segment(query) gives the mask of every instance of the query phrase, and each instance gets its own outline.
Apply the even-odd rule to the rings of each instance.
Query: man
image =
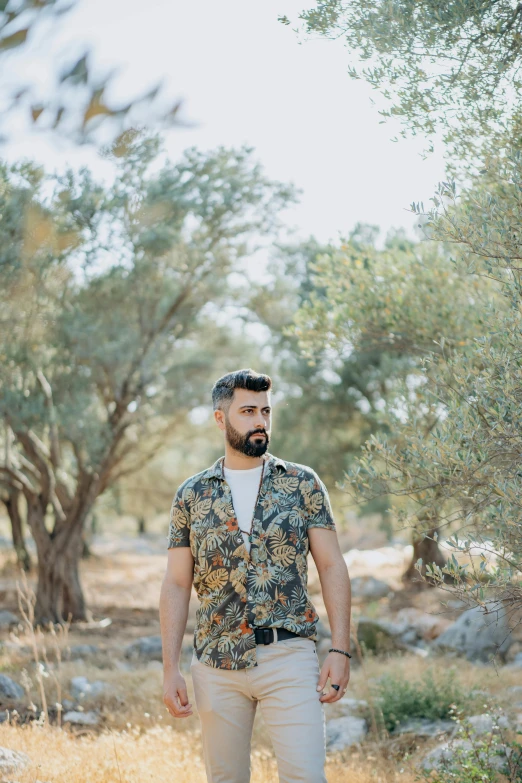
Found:
[[[250,743],[256,707],[258,702],[276,754],[280,783],[325,783],[325,718],[323,704],[335,702],[345,693],[350,675],[350,583],[346,565],[340,551],[327,489],[312,468],[280,459],[268,452],[271,430],[271,379],[248,368],[222,376],[214,385],[212,392],[215,422],[225,435],[225,454],[210,467],[181,483],[172,503],[168,540],[168,564],[161,591],[160,608],[164,672],[164,702],[172,716],[183,719],[193,714],[179,663],[192,583],[199,597],[194,634],[194,651],[190,667],[201,728],[205,765],[209,783],[247,783],[250,779]],[[307,555],[310,550],[317,566],[332,634],[332,648],[320,669],[316,649],[318,615],[307,593]],[[329,678],[331,686],[323,693]]]

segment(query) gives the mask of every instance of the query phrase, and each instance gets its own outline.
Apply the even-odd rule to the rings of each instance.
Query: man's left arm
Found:
[[[321,585],[323,598],[330,625],[332,637],[332,647],[350,652],[351,587],[347,566],[339,547],[335,524],[327,491],[322,481],[318,480],[318,490],[313,495],[313,512],[310,516],[307,527],[310,550],[317,568]],[[329,691],[320,697],[321,702],[333,703],[342,697],[350,679],[350,659],[341,653],[332,652],[327,655],[322,666],[317,691],[323,691],[329,678],[331,683],[340,684],[339,690],[330,687]]]

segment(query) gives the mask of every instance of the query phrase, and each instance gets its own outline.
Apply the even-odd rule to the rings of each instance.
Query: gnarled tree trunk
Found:
[[[54,533],[50,534],[44,525],[45,513],[39,498],[35,497],[29,505],[28,520],[36,544],[38,559],[37,571],[38,579],[36,591],[35,624],[62,623],[70,618],[72,621],[92,619],[87,609],[79,577],[79,566],[82,550],[82,532],[85,515],[83,511],[72,518],[66,518],[56,527]]]
[[[21,493],[18,489],[11,488],[6,489],[6,495],[2,498],[10,520],[11,526],[13,546],[16,554],[18,563],[24,571],[29,572],[31,568],[31,559],[24,540],[22,518],[20,514],[19,501]]]

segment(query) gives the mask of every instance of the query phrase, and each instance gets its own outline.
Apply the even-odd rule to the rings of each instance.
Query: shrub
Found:
[[[459,745],[450,741],[451,753],[449,758],[442,759],[437,769],[419,771],[415,779],[424,783],[522,783],[522,746],[515,740],[507,740],[501,731],[477,736],[463,725],[461,720],[457,720],[459,728],[455,739],[465,744]],[[498,723],[494,723],[498,731]]]
[[[452,717],[452,710],[455,706],[464,711],[470,706],[471,698],[455,681],[455,671],[451,670],[445,675],[444,679],[436,680],[429,669],[420,680],[413,681],[390,675],[385,675],[380,678],[377,685],[378,695],[378,704],[381,712],[384,725],[388,731],[392,731],[400,724],[412,718],[439,719],[448,719]]]

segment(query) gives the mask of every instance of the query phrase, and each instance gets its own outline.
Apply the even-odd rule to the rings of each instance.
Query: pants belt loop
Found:
[[[274,627],[273,630],[273,634],[274,638],[273,639],[273,643],[277,643],[278,637],[277,630],[278,629]]]

